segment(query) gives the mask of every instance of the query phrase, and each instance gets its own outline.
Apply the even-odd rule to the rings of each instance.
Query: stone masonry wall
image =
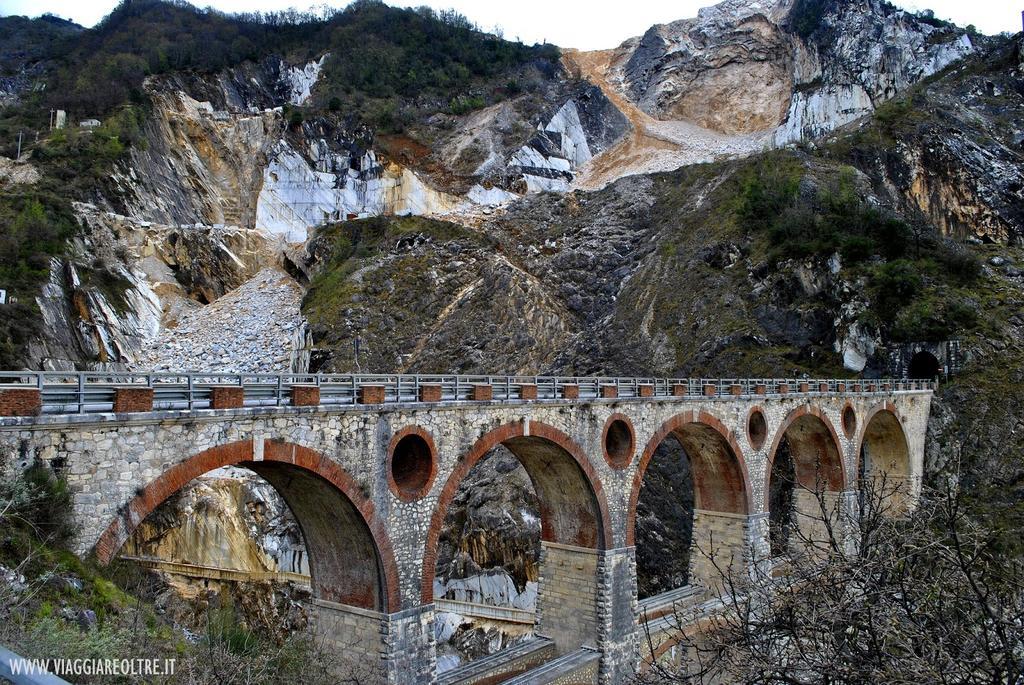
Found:
[[[721,589],[723,578],[730,577],[736,582],[740,581],[746,572],[747,564],[751,557],[751,544],[750,535],[752,531],[746,515],[698,510],[694,510],[693,538],[693,547],[690,558],[692,582],[712,590]]]
[[[597,572],[599,557],[597,551],[566,546],[542,541],[537,611],[538,617],[536,632],[554,641],[558,652],[565,653],[584,645],[596,647],[598,632],[598,613],[597,609],[598,581]]]
[[[839,538],[840,532],[839,528],[845,517],[843,493],[824,492],[820,501],[815,493],[805,489],[797,488],[794,493],[794,510],[795,522],[800,531],[799,536],[794,532],[790,541],[791,546],[808,545],[811,553],[821,553],[828,549],[832,537]]]
[[[322,642],[325,651],[341,661],[340,667],[350,671],[359,681],[372,685],[386,682],[385,651],[381,636],[385,617],[380,613],[318,600],[314,600],[309,606],[311,621],[317,640]]]
[[[641,454],[656,447],[659,430],[684,412],[722,435],[742,466],[742,498],[747,514],[729,517],[703,510],[695,513],[695,541],[702,531],[714,531],[717,542],[763,551],[768,536],[765,497],[769,461],[786,427],[796,418],[811,412],[826,422],[841,455],[847,490],[854,488],[861,442],[868,419],[884,411],[897,416],[909,448],[909,471],[915,496],[919,488],[930,393],[802,394],[794,392],[784,396],[574,400],[554,400],[387,406],[277,407],[108,415],[17,417],[0,418],[0,470],[17,471],[37,461],[52,465],[70,484],[79,531],[76,551],[86,555],[115,520],[132,526],[147,510],[125,509],[130,502],[148,504],[154,493],[182,484],[166,480],[205,450],[235,443],[250,446],[238,452],[255,461],[303,454],[302,467],[348,481],[373,534],[388,581],[389,615],[411,610],[414,616],[393,620],[385,630],[389,650],[410,649],[433,669],[432,614],[433,541],[445,515],[437,506],[462,476],[459,467],[470,454],[510,439],[530,439],[556,445],[580,466],[566,471],[566,491],[590,492],[591,502],[569,503],[601,514],[600,530],[593,532],[599,549],[631,549],[631,500],[643,477],[638,471]],[[614,596],[618,590],[635,598],[635,577],[614,570],[622,561],[601,561],[597,551],[576,554],[571,564],[565,548],[546,545],[548,571],[542,571],[541,596],[556,597],[560,583],[579,582],[585,604],[593,608],[576,617],[591,635],[551,636],[562,641],[608,646],[602,666],[602,682],[613,682],[634,660],[625,654],[630,637],[619,629],[625,600]],[[388,448],[394,434],[412,426],[430,435],[434,448],[431,476],[420,499],[401,499],[388,485]],[[604,458],[603,434],[612,415],[626,415],[634,430],[634,453],[612,464]],[[767,438],[753,443],[747,433],[748,416],[757,408],[767,423]],[[855,426],[846,431],[841,416],[847,406],[856,414]],[[712,573],[697,561],[694,577],[708,579]],[[550,611],[542,620],[542,632],[556,619]],[[575,513],[548,511],[546,516],[571,516]],[[599,575],[612,585],[601,591]]]
[[[617,683],[627,681],[632,677],[639,665],[639,648],[641,636],[637,621],[638,614],[636,551],[634,547],[602,551],[598,564],[598,646],[603,656],[600,666],[600,680],[604,683]]]

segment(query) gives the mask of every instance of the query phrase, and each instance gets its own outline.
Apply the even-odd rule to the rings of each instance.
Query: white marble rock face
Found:
[[[556,134],[560,142],[558,154],[546,154],[529,144],[523,145],[509,158],[508,167],[520,167],[524,169],[523,177],[528,193],[545,192],[568,192],[575,171],[593,157],[575,102],[568,99],[546,124],[538,124],[537,131]],[[529,169],[545,169],[557,173],[555,177],[542,176],[529,173]]]
[[[429,188],[413,171],[394,165],[382,166],[373,151],[368,151],[358,162],[358,170],[349,158],[329,152],[325,143],[318,148],[315,169],[283,140],[277,143],[274,153],[263,174],[264,180],[257,202],[256,227],[281,236],[289,243],[300,243],[305,241],[311,228],[333,221],[345,220],[348,215],[414,214],[419,215],[450,211],[460,204],[460,198]]]
[[[302,66],[289,66],[282,61],[280,67],[282,81],[289,87],[289,102],[294,105],[303,106],[310,97],[313,88],[319,78],[320,72],[330,53],[326,53],[318,60],[312,61]]]

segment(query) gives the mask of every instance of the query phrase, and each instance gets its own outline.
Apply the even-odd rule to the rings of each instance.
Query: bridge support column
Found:
[[[741,584],[747,581],[755,570],[754,565],[768,559],[770,555],[768,544],[768,520],[765,514],[750,515],[695,509],[690,560],[690,583],[699,585],[714,593],[722,589],[727,577],[733,584]]]
[[[838,502],[839,520],[836,528],[838,538],[841,543],[843,551],[846,555],[852,555],[856,553],[859,545],[859,522],[860,510],[859,493],[855,490],[848,490],[836,494]]]
[[[855,491],[839,492],[828,491],[821,494],[820,501],[817,493],[799,487],[794,493],[794,517],[799,530],[800,540],[795,542],[811,547],[811,553],[822,554],[828,553],[833,542],[838,545],[841,550],[850,551],[849,545],[855,541],[856,528],[854,524],[857,511],[857,497]]]
[[[553,640],[557,650],[561,654],[572,651],[585,644],[592,647],[598,647],[599,638],[597,605],[599,592],[598,571],[602,553],[598,550],[542,541],[537,606],[537,632]]]
[[[390,614],[314,599],[310,606],[314,634],[325,650],[333,658],[338,677],[372,685],[412,685],[432,681],[435,670],[435,648],[433,630],[433,604]]]
[[[433,603],[408,609],[388,615],[383,626],[384,638],[387,649],[386,656],[388,685],[417,685],[433,681],[436,670],[436,648],[434,632],[434,612]]]
[[[599,675],[601,685],[617,685],[631,681],[639,668],[639,644],[636,558],[635,546],[600,552],[597,570],[599,579],[598,598],[598,646],[602,654]]]

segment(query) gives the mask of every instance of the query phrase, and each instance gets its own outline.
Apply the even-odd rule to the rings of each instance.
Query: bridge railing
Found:
[[[39,390],[42,414],[79,414],[112,412],[119,389],[151,388],[153,410],[190,410],[211,408],[218,388],[240,388],[243,407],[282,406],[293,404],[293,387],[316,387],[319,405],[390,404],[402,403],[575,399],[669,398],[680,399],[787,394],[854,394],[932,390],[935,384],[926,380],[887,379],[857,380],[846,379],[654,378],[555,376],[432,375],[424,374],[334,374],[138,373],[106,371],[83,372],[0,372],[0,393],[13,388],[33,388]]]

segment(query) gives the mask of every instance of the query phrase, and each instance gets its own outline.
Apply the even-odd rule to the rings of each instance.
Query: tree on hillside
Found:
[[[1020,683],[1024,677],[1024,561],[1011,550],[1020,531],[1007,530],[996,521],[968,510],[963,494],[954,482],[924,492],[918,506],[909,513],[897,514],[899,493],[883,481],[863,481],[860,512],[844,515],[829,507],[823,496],[817,497],[826,535],[812,541],[795,526],[798,541],[784,558],[785,575],[776,578],[764,565],[750,577],[731,573],[721,564],[722,589],[713,610],[695,627],[696,609],[677,610],[671,637],[677,642],[675,663],[660,662],[649,667],[640,680],[653,683],[784,683],[795,685],[818,683]],[[656,646],[652,638],[644,655],[649,663]]]

